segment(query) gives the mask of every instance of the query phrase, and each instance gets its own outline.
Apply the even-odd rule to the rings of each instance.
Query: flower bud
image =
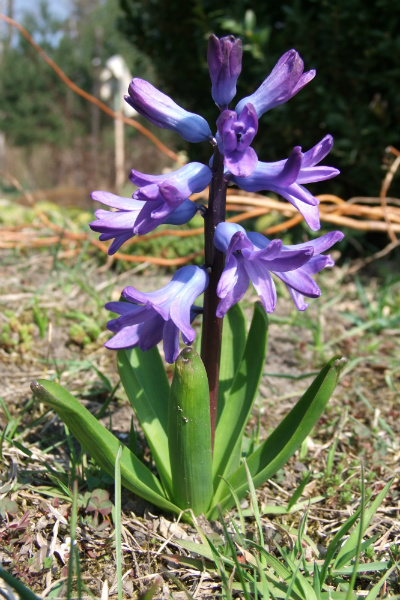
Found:
[[[212,34],[209,39],[208,52],[207,58],[208,62],[210,76],[212,83],[212,89],[211,91],[213,99],[218,106],[222,108],[226,108],[236,94],[236,83],[242,67],[242,43],[240,39],[235,39],[233,35],[219,38]]]

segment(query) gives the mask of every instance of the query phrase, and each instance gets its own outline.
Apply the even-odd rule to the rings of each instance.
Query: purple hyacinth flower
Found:
[[[220,223],[216,228],[214,242],[217,248],[226,254],[226,264],[217,287],[217,294],[221,299],[216,312],[218,317],[223,317],[229,309],[243,297],[251,280],[260,298],[267,313],[275,310],[277,295],[271,273],[279,277],[287,286],[298,310],[304,310],[308,306],[304,301],[304,296],[313,298],[320,296],[320,289],[310,276],[326,266],[333,266],[333,261],[330,256],[319,256],[319,254],[343,238],[343,233],[336,231],[325,235],[316,240],[293,246],[284,246],[280,240],[269,240],[260,234],[256,233],[247,233],[240,225],[228,223]]]
[[[199,295],[203,293],[208,284],[208,275],[205,269],[193,265],[180,268],[166,286],[154,292],[142,293],[132,287],[128,287],[123,290],[122,296],[127,302],[120,301],[107,303],[106,308],[120,315],[107,323],[107,328],[116,334],[104,345],[110,349],[132,348],[138,346],[143,351],[147,351],[163,340],[165,358],[168,363],[174,363],[179,353],[179,331],[185,344],[190,344],[194,341],[196,334],[195,330],[191,327],[191,322],[200,308],[192,305]]]
[[[129,198],[120,197],[110,193],[100,191],[96,191],[91,194],[92,199],[117,209],[116,212],[99,209],[94,212],[97,219],[89,224],[92,230],[100,233],[99,240],[104,241],[114,239],[108,250],[108,255],[113,255],[122,245],[126,241],[135,236],[134,229],[137,218],[144,206],[146,202]],[[187,199],[164,219],[150,218],[148,225],[150,231],[154,229],[159,225],[163,223],[173,225],[180,225],[186,223],[191,220],[198,210],[198,206],[193,202]]]
[[[138,113],[157,126],[175,131],[184,139],[189,142],[194,143],[210,140],[213,138],[210,128],[206,120],[199,115],[187,111],[174,102],[170,97],[160,91],[147,81],[138,78],[134,78],[128,88],[129,95],[124,97],[127,103],[131,105]]]
[[[302,184],[327,180],[337,175],[339,171],[332,167],[316,165],[328,154],[333,144],[333,137],[328,135],[308,151],[303,153],[300,147],[295,147],[288,159],[270,163],[259,162],[251,175],[245,178],[233,176],[232,181],[245,191],[254,192],[266,190],[279,194],[285,198],[301,213],[309,227],[316,232],[320,227],[320,223],[318,206],[319,202]]]
[[[130,180],[140,188],[133,195],[133,199],[145,202],[136,219],[133,230],[135,234],[143,235],[152,230],[154,220],[164,222],[191,194],[203,191],[211,181],[212,173],[209,167],[201,163],[193,162],[185,165],[176,171],[163,175],[147,175],[133,169],[130,174]]]
[[[227,107],[236,94],[236,84],[242,68],[242,56],[243,52],[241,39],[236,39],[232,35],[219,38],[213,34],[209,38],[207,59],[212,86],[211,94],[214,101],[221,109]]]
[[[279,60],[270,74],[253,94],[241,100],[235,108],[236,112],[240,112],[247,103],[251,103],[254,107],[258,118],[270,109],[286,102],[305,86],[310,81],[314,78],[316,72],[313,69],[303,74],[304,66],[303,61],[298,53],[293,49],[285,53]]]
[[[258,159],[256,152],[250,146],[258,129],[258,121],[254,107],[250,104],[246,104],[238,117],[235,111],[224,110],[217,119],[217,126],[218,130],[217,139],[220,150],[223,154],[225,167],[235,176],[240,177],[247,177],[252,174],[257,165]]]

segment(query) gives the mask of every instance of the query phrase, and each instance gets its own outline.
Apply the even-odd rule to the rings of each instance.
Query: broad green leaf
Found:
[[[230,390],[241,361],[246,342],[246,318],[238,302],[228,311],[224,318],[222,335],[221,358],[219,376],[218,407],[217,423],[228,398]]]
[[[168,495],[171,496],[171,472],[167,434],[168,422],[168,402],[170,387],[158,349],[156,347],[143,353],[138,347],[131,350],[119,350],[118,355],[118,368],[121,379],[129,400],[145,435],[159,474]]]
[[[211,430],[208,378],[202,361],[198,354],[191,348],[187,347],[181,352],[176,361],[169,402],[169,413],[168,434],[172,476],[172,496],[177,505],[184,510],[192,509],[195,515],[208,511],[213,493],[212,475]]]
[[[98,421],[87,409],[80,404],[78,400],[58,384],[44,380],[39,380],[31,384],[31,389],[37,398],[54,409],[83,447],[96,461],[101,468],[111,476],[114,476],[116,456],[121,445],[118,439],[102,425]],[[122,445],[122,452],[120,465],[122,483],[126,488],[148,501],[165,510],[180,514],[181,510],[166,498],[165,493],[160,482],[142,462],[126,447]]]
[[[287,462],[310,432],[320,417],[337,384],[340,372],[346,361],[340,357],[335,357],[325,365],[309,388],[285,418],[267,439],[254,453],[247,458],[247,464],[256,488],[260,486],[271,477]],[[246,495],[248,489],[248,485],[245,468],[243,464],[228,479],[240,498]],[[225,486],[225,496],[221,502],[222,509],[225,510],[232,505],[232,498]],[[215,511],[211,510],[208,516],[214,516]]]
[[[242,359],[231,388],[229,396],[218,423],[215,435],[213,461],[213,477],[215,489],[215,503],[221,497],[218,491],[226,488],[220,477],[227,478],[238,465],[243,434],[251,412],[258,389],[264,367],[268,335],[268,318],[263,308],[255,303],[253,317]]]

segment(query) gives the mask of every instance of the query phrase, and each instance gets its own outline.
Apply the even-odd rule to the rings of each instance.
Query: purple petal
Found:
[[[125,233],[128,228],[133,236],[133,228],[138,213],[135,211],[119,211],[115,212],[99,209],[95,211],[95,215],[98,221],[92,221],[89,225],[93,231],[104,233],[111,233],[114,231],[121,233]]]
[[[288,249],[300,249],[312,246],[311,247],[314,249],[314,257],[319,254],[329,249],[336,243],[340,241],[344,238],[344,234],[339,231],[332,231],[317,238],[306,242],[294,245],[286,245],[285,248]]]
[[[240,39],[236,39],[232,36],[228,36],[218,39],[215,35],[211,35],[209,39],[207,58],[212,86],[212,97],[215,103],[221,107],[227,106],[236,94],[236,85],[238,77],[241,71],[242,59],[242,43]]]
[[[124,234],[115,236],[114,240],[108,249],[108,255],[112,256],[112,255],[116,253],[119,249],[125,242],[133,237],[131,233],[126,233]]]
[[[296,182],[300,184],[305,184],[313,182],[325,181],[337,176],[341,172],[337,169],[332,167],[324,166],[318,166],[314,167],[302,169]]]
[[[301,76],[297,83],[294,87],[291,92],[291,97],[292,97],[296,94],[308,83],[314,78],[316,74],[316,70],[312,69]]]
[[[90,194],[92,199],[106,205],[122,210],[130,211],[135,210],[140,210],[143,203],[137,200],[132,199],[132,197],[129,198],[121,197],[111,193],[102,191],[95,191]]]
[[[333,146],[333,138],[331,135],[327,135],[318,143],[312,148],[304,153],[303,158],[303,168],[306,168],[314,166],[320,162],[324,158],[325,158],[332,148]]]
[[[148,304],[155,307],[157,306],[158,310],[165,305],[163,312],[164,318],[169,319],[169,304],[171,300],[181,288],[183,284],[179,282],[170,281],[167,285],[158,290],[151,292],[142,292],[131,286],[124,288],[122,292],[122,297],[129,302],[141,304]]]
[[[187,199],[179,206],[168,216],[164,222],[165,224],[176,225],[180,225],[184,224],[188,222],[192,219],[199,209],[198,205],[194,202],[188,199]]]
[[[128,313],[134,309],[130,303],[121,301],[114,301],[106,303],[105,308],[110,311],[120,315],[124,315]]]
[[[144,235],[155,229],[159,225],[165,222],[166,219],[174,212],[174,208],[160,201],[159,203],[147,202],[139,213],[137,217],[133,228],[133,232],[138,235]]]
[[[119,350],[117,349],[130,348],[135,347],[139,342],[139,335],[140,325],[132,325],[134,326],[124,328],[117,333],[109,340],[104,344],[108,349]]]
[[[303,295],[299,293],[295,290],[292,288],[287,286],[287,288],[290,294],[297,309],[297,310],[302,311],[306,310],[310,303],[306,303]]]
[[[143,324],[140,328],[140,333],[139,346],[141,350],[145,352],[149,350],[158,344],[162,339],[162,334],[164,325],[164,321],[162,317],[154,312],[153,318],[143,323]]]
[[[232,223],[222,222],[217,225],[214,236],[214,243],[217,248],[226,254],[228,258],[232,251],[239,250],[246,248],[252,249],[252,245],[247,240],[246,230],[240,225]],[[236,242],[231,244],[233,236],[239,232],[244,235],[235,237]],[[243,240],[243,246],[241,244]]]
[[[314,254],[312,247],[305,248],[300,250],[292,250],[294,251],[286,250],[281,252],[278,257],[268,261],[264,259],[266,267],[271,271],[276,272],[286,272],[298,269],[307,263]]]
[[[206,270],[195,266],[192,271],[193,275],[180,292],[172,301],[170,307],[170,317],[190,342],[194,341],[196,334],[195,330],[191,326],[191,307],[200,294],[204,292],[207,287],[209,278]]]
[[[166,363],[167,362],[170,364],[174,363],[178,356],[179,352],[179,330],[177,326],[171,321],[167,321],[164,325],[162,334],[163,340],[163,345]]]
[[[283,243],[278,239],[270,241],[266,238],[260,234],[250,232],[246,235],[250,240],[256,247],[254,250],[243,249],[242,252],[243,257],[247,260],[266,260],[270,261],[275,259],[279,257],[282,251]],[[260,245],[259,244],[261,240],[258,238],[262,238],[266,241]]]
[[[333,267],[335,263],[334,262],[330,255],[319,255],[312,258],[307,264],[302,267],[303,271],[309,275],[313,275],[321,271],[326,267]]]
[[[149,303],[145,305],[137,305],[131,306],[131,311],[123,315],[118,318],[117,325],[120,329],[134,325],[136,325],[152,319],[156,316],[156,313]]]
[[[238,255],[237,260],[236,282],[233,288],[223,297],[221,297],[217,290],[217,295],[221,298],[216,311],[216,316],[221,319],[231,307],[238,302],[239,302],[246,292],[249,284],[249,277],[245,268],[243,258]]]
[[[261,261],[253,260],[255,261],[248,261],[244,264],[248,275],[262,302],[267,313],[271,313],[275,310],[277,297],[275,285],[270,275],[268,267]]]
[[[254,107],[251,103],[246,103],[237,118],[238,122],[240,122],[245,130],[251,129],[254,130],[254,137],[258,130],[258,120],[256,111]]]
[[[315,282],[304,270],[300,268],[295,271],[283,272],[274,272],[287,286],[292,288],[302,294],[308,297],[315,298],[320,296],[321,292],[319,288]]]
[[[233,289],[237,283],[238,279],[238,261],[235,255],[231,254],[226,260],[224,269],[219,280],[216,291],[219,298],[223,298],[227,296]]]
[[[226,167],[234,176],[241,177],[246,177],[252,174],[256,167],[258,160],[258,156],[253,148],[249,147],[244,152],[236,151],[225,155],[224,163]]]
[[[185,140],[193,143],[210,140],[212,138],[212,134],[208,124],[203,117],[185,110],[177,104],[168,96],[161,92],[150,83],[141,79],[134,78],[129,86],[129,96],[125,96],[125,100],[141,115],[151,122],[159,127],[169,129],[175,131]]]
[[[294,196],[288,193],[281,193],[300,213],[303,217],[308,226],[314,231],[317,231],[320,227],[320,221],[318,205],[313,206],[304,202],[300,200]]]
[[[252,95],[241,100],[235,108],[236,112],[240,112],[245,104],[250,102],[255,108],[258,118],[260,118],[266,111],[287,101],[292,97],[307,83],[315,76],[315,71],[310,71],[303,74],[304,64],[298,53],[294,50],[290,50],[281,57],[268,77]]]

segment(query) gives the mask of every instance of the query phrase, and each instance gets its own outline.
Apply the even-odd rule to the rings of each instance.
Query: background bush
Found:
[[[291,2],[260,2],[249,0],[222,0],[217,5],[211,0],[119,0],[125,17],[120,22],[121,31],[138,47],[150,57],[160,86],[188,109],[203,114],[211,122],[215,121],[218,109],[210,107],[210,86],[205,53],[208,35],[213,32],[220,36],[234,33],[243,39],[245,51],[237,98],[248,95],[261,83],[283,52],[291,48],[299,50],[307,69],[316,68],[319,76],[290,102],[268,113],[262,118],[254,146],[264,161],[285,158],[295,144],[307,149],[330,132],[335,138],[334,149],[329,158],[329,163],[341,169],[341,177],[324,184],[324,191],[337,193],[345,197],[360,195],[377,196],[384,176],[385,149],[389,144],[399,147],[400,95],[400,15],[390,0],[379,0],[368,5],[362,0],[295,0]],[[207,147],[191,146],[191,158],[205,158],[209,152]],[[400,195],[400,178],[391,187],[391,195]]]

